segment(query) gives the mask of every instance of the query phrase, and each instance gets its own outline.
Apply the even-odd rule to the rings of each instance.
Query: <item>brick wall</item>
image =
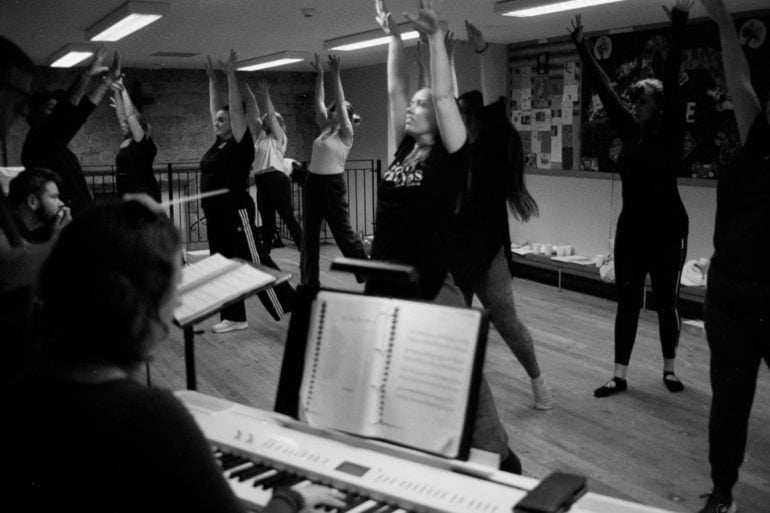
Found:
[[[154,98],[154,102],[141,110],[152,127],[151,133],[159,149],[156,163],[187,161],[198,161],[213,142],[214,136],[208,109],[208,80],[203,70],[165,70],[125,69],[126,83],[131,92],[135,81],[141,82],[142,96]],[[287,156],[301,161],[310,159],[313,141],[318,133],[313,114],[314,73],[272,72],[267,74],[249,73],[239,74],[240,78],[248,82],[254,91],[258,80],[264,77],[271,82],[271,97],[278,111],[283,115],[286,122],[288,141]],[[89,118],[86,124],[70,144],[70,148],[79,156],[83,165],[112,165],[122,137],[114,112],[106,98]],[[35,79],[36,89],[66,88],[80,70],[56,70],[48,68],[38,68]],[[25,121],[19,121],[11,130],[8,139],[8,165],[20,165],[21,146],[28,127]],[[220,76],[221,86],[226,87],[225,76]],[[226,99],[226,89],[221,93]]]

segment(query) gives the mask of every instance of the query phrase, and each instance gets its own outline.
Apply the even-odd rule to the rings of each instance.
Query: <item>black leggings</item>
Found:
[[[753,280],[739,281],[727,277],[712,265],[709,270],[707,293],[704,315],[707,338],[711,353],[710,360],[710,374],[712,393],[709,426],[709,457],[714,488],[724,494],[730,494],[738,478],[738,471],[744,459],[750,415],[754,398],[759,367],[762,360],[770,367],[770,281]]]
[[[209,247],[211,254],[218,253],[229,258],[239,258],[280,270],[257,239],[254,223],[256,211],[253,201],[247,192],[241,194],[232,194],[225,196],[225,200],[216,202],[204,208],[207,224]],[[285,282],[259,292],[258,297],[273,318],[280,321],[291,310],[294,292],[289,283]],[[244,302],[240,301],[221,310],[220,314],[221,320],[246,321],[246,312]]]
[[[303,239],[301,255],[301,281],[302,285],[318,287],[320,283],[320,234],[322,221],[326,220],[338,247],[345,257],[361,259],[369,258],[361,241],[351,226],[350,221],[346,186],[343,174],[321,175],[310,172],[307,176],[303,191],[304,199]]]
[[[281,171],[270,171],[255,175],[255,182],[257,190],[257,205],[262,221],[265,252],[270,253],[272,239],[276,224],[276,211],[286,225],[297,248],[301,250],[302,238],[302,230],[300,224],[294,216],[291,192],[291,182],[288,176]]]
[[[667,359],[675,358],[680,334],[680,320],[677,307],[681,271],[686,253],[686,235],[680,238],[669,238],[662,242],[653,242],[649,240],[632,240],[636,233],[627,234],[619,228],[615,245],[615,269],[618,303],[615,321],[615,363],[628,366],[635,341],[640,311],[642,307],[645,290],[645,279],[649,273],[658,313],[660,338],[663,357]]]

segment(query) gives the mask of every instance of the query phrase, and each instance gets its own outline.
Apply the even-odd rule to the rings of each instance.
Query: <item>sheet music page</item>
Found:
[[[300,390],[300,417],[313,426],[335,429],[361,435],[366,435],[366,419],[372,418],[371,410],[377,407],[378,389],[372,381],[373,369],[382,366],[384,357],[383,340],[389,317],[388,300],[371,297],[322,291],[316,296],[311,315],[302,384]]]
[[[421,449],[454,457],[458,451],[465,419],[481,314],[476,310],[410,302],[407,306],[399,309],[394,346],[387,378],[384,406],[379,429],[384,438]]]
[[[182,283],[179,288],[181,303],[175,310],[175,317],[182,325],[188,320],[212,310],[241,295],[275,281],[275,277],[244,263],[226,258],[219,254],[215,254],[207,258],[182,269]]]

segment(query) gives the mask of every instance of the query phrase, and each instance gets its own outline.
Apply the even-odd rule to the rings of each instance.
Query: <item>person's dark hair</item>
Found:
[[[57,102],[66,101],[66,91],[62,89],[58,89],[54,90],[47,90],[39,91],[31,95],[28,102],[29,110],[27,117],[27,120],[32,123],[40,118],[42,110],[46,107],[50,100],[55,99]]]
[[[13,42],[0,35],[0,80],[5,80],[13,67],[27,74],[32,74],[34,69],[34,64],[26,53]]]
[[[74,219],[63,231],[41,273],[40,288],[43,302],[42,319],[41,355],[44,360],[67,364],[93,363],[114,365],[129,370],[150,359],[150,334],[154,323],[159,322],[159,309],[174,285],[175,260],[180,259],[180,236],[173,224],[165,215],[154,212],[135,200],[98,204]]]
[[[473,90],[459,96],[458,100],[464,114],[475,122],[479,130],[479,136],[486,148],[498,149],[504,147],[505,168],[501,174],[506,192],[508,204],[515,217],[523,222],[527,221],[533,216],[539,216],[539,211],[536,202],[527,189],[524,180],[524,158],[522,142],[519,134],[507,118],[504,104],[499,101],[484,108],[482,92]]]
[[[662,108],[664,104],[663,85],[659,79],[653,78],[645,78],[634,83],[631,87],[629,93],[629,98],[632,103],[636,101],[641,96],[650,90],[654,101],[659,108]]]
[[[353,125],[358,125],[361,121],[361,117],[357,114],[356,114],[352,105],[350,102],[346,101],[345,104],[348,116],[348,117]],[[328,112],[334,112],[337,106],[335,101],[328,108]]]
[[[9,187],[8,199],[13,207],[17,207],[26,202],[29,195],[33,194],[38,197],[44,192],[46,185],[50,182],[55,182],[58,186],[61,182],[60,177],[54,172],[46,168],[30,168],[21,172],[11,180]]]

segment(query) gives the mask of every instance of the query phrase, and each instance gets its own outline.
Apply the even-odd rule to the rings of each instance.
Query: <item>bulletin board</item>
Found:
[[[509,50],[512,120],[521,133],[530,169],[556,169],[592,172],[617,172],[616,163],[622,144],[611,126],[597,94],[593,77],[580,73],[579,57],[568,39],[562,43],[536,44]],[[683,177],[716,179],[721,171],[731,167],[740,149],[740,141],[730,99],[726,90],[717,25],[707,19],[690,20],[685,28],[680,83],[686,132],[679,175]],[[668,48],[669,23],[586,35],[590,49],[612,81],[616,91],[626,101],[629,86],[642,78],[661,77]],[[770,43],[768,36],[770,11],[735,14],[736,27],[750,66],[754,88],[765,106],[770,88]],[[535,126],[532,119],[544,103],[541,90],[546,83],[549,88],[549,109],[551,113],[551,132],[556,138],[547,139],[542,123]],[[565,110],[572,103],[571,124]],[[554,159],[560,149],[562,162]],[[544,62],[550,64],[545,68],[537,66]],[[561,116],[555,107],[561,105]],[[525,92],[528,84],[532,91]],[[577,99],[573,98],[577,86]]]
[[[563,42],[554,44],[509,49],[509,57],[511,121],[521,136],[526,168],[531,169],[575,170],[579,164],[580,104],[580,61],[574,50]]]

